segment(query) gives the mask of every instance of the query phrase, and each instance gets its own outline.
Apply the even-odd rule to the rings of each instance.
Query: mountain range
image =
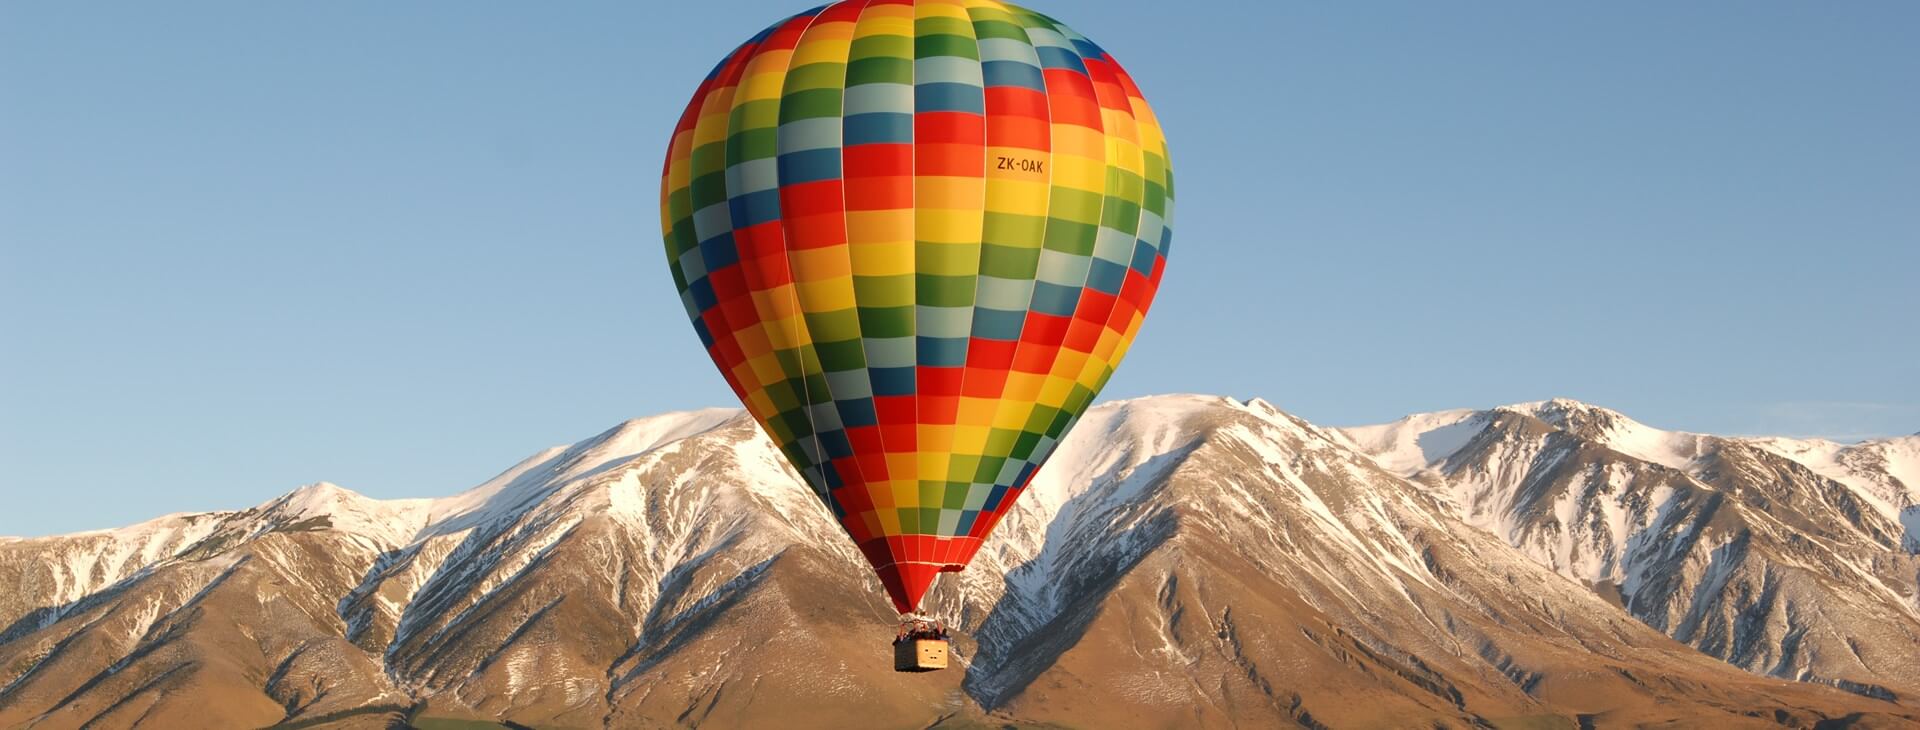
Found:
[[[889,643],[897,618],[860,555],[754,422],[733,409],[675,413],[629,421],[587,440],[538,452],[473,490],[438,499],[378,500],[323,482],[242,511],[170,515],[129,527],[46,538],[1,538],[0,667],[0,727],[1297,727],[1920,727],[1920,435],[1863,442],[1726,437],[1657,430],[1605,408],[1564,400],[1414,415],[1386,425],[1318,427],[1259,400],[1177,395],[1104,403],[1086,414],[966,571],[941,577],[924,608],[956,625],[955,668],[931,674],[894,674]]]

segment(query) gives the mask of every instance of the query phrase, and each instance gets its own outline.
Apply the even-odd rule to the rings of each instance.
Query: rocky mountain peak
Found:
[[[1383,467],[1427,483],[1460,518],[1497,536],[1532,559],[1619,601],[1634,617],[1704,651],[1754,671],[1841,684],[1869,693],[1887,691],[1886,673],[1920,665],[1920,563],[1914,562],[1916,496],[1900,477],[1907,464],[1888,440],[1848,446],[1823,441],[1722,437],[1654,429],[1613,411],[1572,401],[1557,400],[1495,408],[1485,412],[1428,414],[1343,431]],[[1827,618],[1810,624],[1809,610]]]

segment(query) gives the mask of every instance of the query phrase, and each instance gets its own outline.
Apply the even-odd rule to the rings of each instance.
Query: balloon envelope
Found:
[[[1052,18],[994,0],[846,0],[802,13],[767,28],[727,56],[702,82],[674,131],[662,184],[663,229],[672,276],[698,335],[736,395],[826,503],[872,565],[899,611],[913,611],[938,572],[960,570],[1107,381],[1132,342],[1158,286],[1171,240],[1172,180],[1163,133],[1134,82],[1107,52]]]

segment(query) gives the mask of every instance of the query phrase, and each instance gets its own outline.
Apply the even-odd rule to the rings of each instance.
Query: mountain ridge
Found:
[[[1554,400],[1479,410],[1416,414],[1391,423],[1342,429],[1351,442],[1391,470],[1435,490],[1468,523],[1499,536],[1544,566],[1614,597],[1635,617],[1703,651],[1750,670],[1801,680],[1821,681],[1869,694],[1899,694],[1873,678],[1914,676],[1920,665],[1913,643],[1920,638],[1920,518],[1920,441],[1903,436],[1842,446],[1829,441],[1717,436],[1657,430],[1610,410],[1572,401]]]
[[[1179,394],[1111,402],[1092,408],[967,571],[941,579],[925,605],[958,626],[956,670],[934,675],[894,675],[884,653],[893,615],[857,552],[752,421],[728,408],[632,419],[577,443],[542,450],[476,487],[448,497],[381,501],[320,481],[245,510],[165,517],[114,531],[0,542],[0,577],[23,588],[0,605],[0,725],[111,727],[188,718],[222,727],[299,723],[388,728],[421,716],[605,727],[787,722],[794,702],[807,702],[821,723],[921,726],[950,721],[1071,725],[1352,727],[1407,722],[1452,726],[1677,722],[1804,726],[1850,716],[1863,726],[1920,722],[1914,688],[1888,659],[1898,647],[1863,641],[1860,668],[1812,661],[1800,682],[1694,636],[1713,633],[1715,611],[1676,606],[1672,623],[1575,578],[1509,534],[1476,526],[1442,473],[1399,475],[1346,430],[1318,427],[1260,400]],[[1541,420],[1513,412],[1498,435],[1562,433]],[[1653,463],[1643,469],[1691,489],[1721,489]],[[1809,652],[1830,647],[1807,625],[1801,639]],[[1755,554],[1774,555],[1766,534],[1754,529]],[[1482,432],[1448,441],[1507,443]],[[1858,519],[1886,521],[1862,501]],[[1865,550],[1857,535],[1835,549]]]

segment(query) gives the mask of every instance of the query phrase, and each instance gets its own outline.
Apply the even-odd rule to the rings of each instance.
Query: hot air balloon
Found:
[[[703,80],[674,130],[661,185],[663,231],[672,277],[699,338],[736,395],[830,510],[873,567],[896,609],[911,615],[940,571],[960,571],[1109,379],[1135,338],[1161,279],[1171,237],[1173,183],[1162,130],[1133,80],[1107,52],[1055,19],[997,0],[845,0],[801,13],[769,27],[727,55]]]

